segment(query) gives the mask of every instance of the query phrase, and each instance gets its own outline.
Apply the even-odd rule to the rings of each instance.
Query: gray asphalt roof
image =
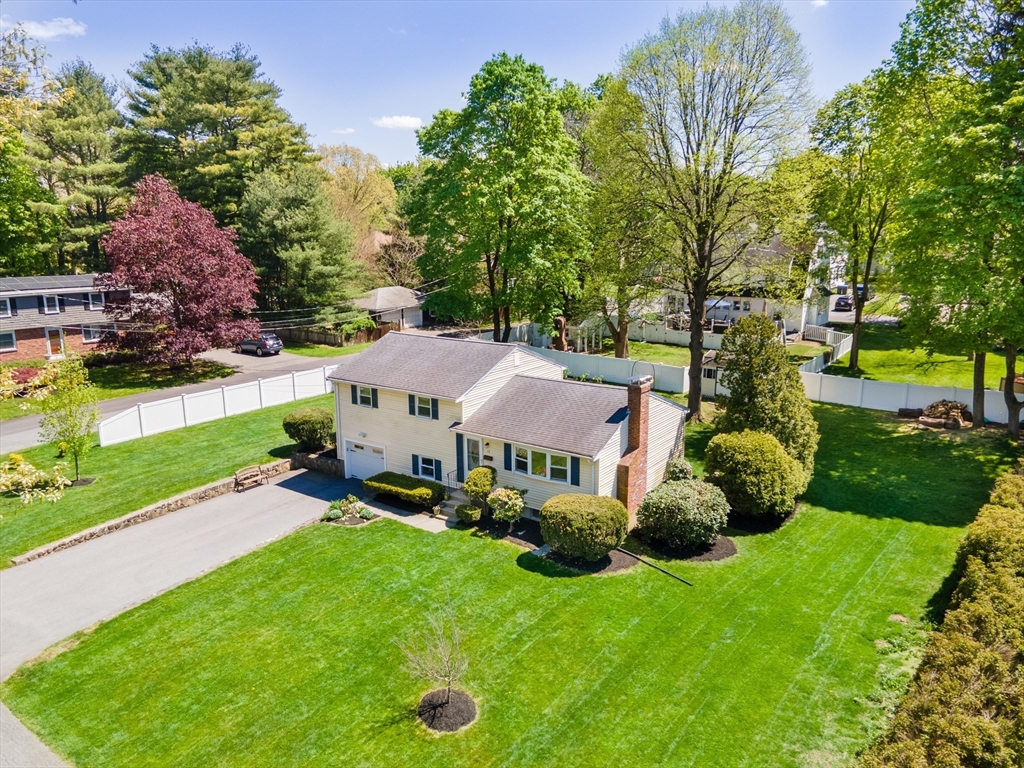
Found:
[[[0,292],[21,292],[41,290],[75,289],[92,288],[97,274],[79,274],[73,275],[12,277],[0,278]]]
[[[627,388],[563,380],[553,380],[520,375],[514,377],[457,428],[459,432],[479,435],[592,458],[598,454],[629,414]]]
[[[365,296],[354,300],[354,305],[370,312],[383,312],[388,310],[419,307],[424,303],[424,297],[411,289],[400,286],[388,286],[372,290]]]
[[[470,389],[505,356],[517,349],[523,354],[532,354],[519,345],[495,343],[484,341],[438,337],[411,333],[391,332],[359,354],[357,359],[346,363],[329,375],[329,379],[457,400]]]

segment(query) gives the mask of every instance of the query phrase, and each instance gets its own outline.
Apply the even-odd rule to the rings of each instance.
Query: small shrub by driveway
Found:
[[[435,506],[443,500],[445,491],[444,487],[441,483],[427,479],[419,478],[390,471],[386,471],[372,476],[363,481],[363,487],[368,492],[392,495],[404,501],[429,507]]]

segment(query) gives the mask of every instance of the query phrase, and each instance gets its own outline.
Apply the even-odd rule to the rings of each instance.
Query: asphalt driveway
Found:
[[[361,493],[360,481],[343,480],[312,472],[298,471],[281,476],[267,486],[261,486],[240,494],[231,493],[7,570],[0,571],[0,680],[10,676],[20,665],[67,636],[113,616],[253,550],[320,517],[328,500]],[[27,768],[63,765],[4,708],[0,708],[0,768]]]

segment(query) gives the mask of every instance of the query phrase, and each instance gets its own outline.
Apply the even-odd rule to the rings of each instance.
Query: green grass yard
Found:
[[[932,386],[953,386],[970,389],[973,385],[973,363],[963,355],[950,355],[936,354],[929,357],[925,350],[914,346],[905,331],[889,325],[866,324],[862,327],[859,372],[853,372],[848,368],[849,356],[845,357],[825,370],[826,374],[866,378],[876,380]],[[1005,375],[1005,355],[993,352],[988,354],[986,366],[986,388],[997,390],[1001,376]],[[840,326],[840,330],[848,332],[853,328]]]
[[[341,347],[318,344],[294,342],[287,342],[284,351],[291,353],[309,357],[324,358],[334,357],[358,353],[370,346],[370,342],[359,344],[355,344]]]
[[[104,400],[155,390],[192,384],[229,376],[235,372],[233,368],[206,360],[196,360],[191,367],[175,369],[165,365],[143,365],[132,363],[93,368],[89,370],[89,378],[97,387],[99,399]],[[18,399],[0,401],[0,421],[11,419],[40,412],[38,401]],[[44,361],[38,361],[40,368]],[[27,409],[20,406],[27,405]]]
[[[96,477],[97,481],[88,486],[69,488],[63,499],[53,505],[38,502],[25,506],[16,498],[0,498],[0,568],[9,566],[11,558],[45,544],[215,480],[231,476],[236,469],[250,464],[267,462],[290,455],[294,446],[282,429],[282,418],[298,404],[290,403],[102,448],[96,446],[81,463],[82,477]],[[58,460],[52,444],[21,452],[29,462],[40,468],[49,468]],[[301,401],[302,405],[332,406],[332,397],[328,395]]]
[[[629,355],[630,359],[677,366],[688,366],[690,361],[689,348],[674,345],[655,343],[648,343],[636,341],[629,341]],[[609,338],[603,339],[602,355],[609,356],[614,356],[614,342]]]
[[[799,515],[773,534],[735,535],[739,556],[717,563],[663,563],[697,585],[691,589],[645,567],[609,576],[578,576],[503,543],[458,530],[432,535],[386,520],[355,529],[324,525],[312,526],[106,622],[53,658],[23,668],[0,688],[0,697],[57,752],[79,766],[215,765],[478,766],[630,765],[803,767],[847,765],[881,728],[881,710],[908,681],[925,616],[938,603],[964,525],[973,517],[1013,450],[997,432],[940,434],[913,430],[883,414],[834,406],[816,406],[823,436],[816,475]],[[428,686],[404,673],[394,641],[424,624],[423,612],[436,604],[446,583],[452,591],[471,664],[464,685],[479,701],[479,720],[462,733],[432,738],[416,723],[412,709]],[[709,430],[703,426],[691,430],[687,451],[699,467]],[[889,620],[894,613],[910,618],[910,625]]]

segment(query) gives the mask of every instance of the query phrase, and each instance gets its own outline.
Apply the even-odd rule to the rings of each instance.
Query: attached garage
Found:
[[[345,462],[346,478],[365,479],[386,470],[385,448],[361,442],[345,440]]]

